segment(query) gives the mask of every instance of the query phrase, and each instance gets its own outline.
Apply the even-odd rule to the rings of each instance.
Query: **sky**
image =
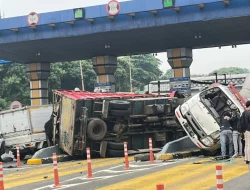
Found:
[[[230,47],[214,48],[193,50],[193,62],[191,66],[191,73],[196,74],[207,74],[213,71],[222,67],[239,67],[246,68],[250,69],[250,45],[240,45],[235,48]],[[99,4],[106,4],[111,0],[71,0],[73,1],[66,0],[23,0],[0,0],[0,9],[4,14],[5,18],[19,16],[27,15],[31,12],[41,13],[62,10],[75,8],[82,7],[91,6]],[[167,62],[167,53],[158,53],[157,56],[162,62],[161,69],[164,72],[171,67],[169,65]],[[130,0],[119,0],[119,2],[128,1]]]

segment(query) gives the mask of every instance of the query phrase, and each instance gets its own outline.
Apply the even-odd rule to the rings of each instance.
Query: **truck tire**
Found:
[[[114,109],[120,110],[124,110],[125,108],[125,110],[130,109],[130,102],[126,101],[118,100],[113,100],[109,102],[109,108]]]
[[[113,116],[129,116],[130,114],[130,110],[116,110],[112,109],[111,111],[110,109],[110,115]]]
[[[107,149],[120,150],[124,150],[124,144],[123,143],[113,142],[107,142]]]
[[[88,125],[87,132],[88,138],[89,138],[94,141],[99,141],[103,140],[103,139],[106,135],[107,131],[107,127],[106,123],[102,120],[98,118],[94,118],[96,119],[91,120]]]
[[[119,150],[107,149],[106,152],[106,156],[111,157],[124,157],[124,151],[123,150]]]

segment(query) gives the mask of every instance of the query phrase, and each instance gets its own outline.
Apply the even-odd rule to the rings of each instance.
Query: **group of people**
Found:
[[[232,111],[232,113],[228,112],[225,112],[222,119],[221,124],[220,139],[222,156],[225,157],[227,151],[226,146],[228,140],[229,150],[229,156],[232,157],[243,156],[242,139],[244,139],[245,144],[244,148],[245,160],[248,165],[250,170],[250,101],[246,101],[246,110],[240,116],[240,113],[236,110]]]

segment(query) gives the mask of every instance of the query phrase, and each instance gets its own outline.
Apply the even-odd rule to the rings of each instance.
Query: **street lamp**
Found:
[[[82,61],[80,59],[80,65],[81,79],[82,87],[82,91],[84,91],[84,81],[83,76],[82,65]]]
[[[226,86],[226,74],[222,74],[224,75],[225,84]]]
[[[131,64],[131,56],[129,56],[129,67],[130,81],[130,92],[132,93],[133,92],[132,85],[132,77]]]
[[[213,73],[216,77],[216,84],[218,81],[218,75],[216,71],[215,73]]]

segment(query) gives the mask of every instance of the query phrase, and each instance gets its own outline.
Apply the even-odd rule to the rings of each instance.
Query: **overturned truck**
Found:
[[[177,92],[172,94],[171,97],[164,96],[131,94],[109,93],[92,93],[79,91],[53,90],[53,114],[50,120],[45,124],[45,131],[49,145],[57,145],[65,152],[70,155],[84,155],[86,147],[90,147],[92,155],[99,154],[103,157],[110,156],[123,156],[123,142],[128,142],[128,149],[132,150],[149,149],[148,140],[151,136],[155,148],[162,147],[165,143],[179,138],[185,136],[185,132],[175,119],[175,109],[184,102],[184,97]]]
[[[236,89],[234,84],[224,85],[217,83],[211,85],[204,89],[199,93],[194,96],[189,98],[185,103],[179,106],[176,110],[176,115],[179,122],[188,135],[195,145],[201,149],[206,150],[210,152],[216,152],[220,147],[220,128],[222,125],[221,120],[226,112],[229,112],[232,117],[236,117],[237,112],[241,114],[245,111],[245,105],[246,101],[250,99],[250,73],[246,78],[241,91],[239,93]]]

